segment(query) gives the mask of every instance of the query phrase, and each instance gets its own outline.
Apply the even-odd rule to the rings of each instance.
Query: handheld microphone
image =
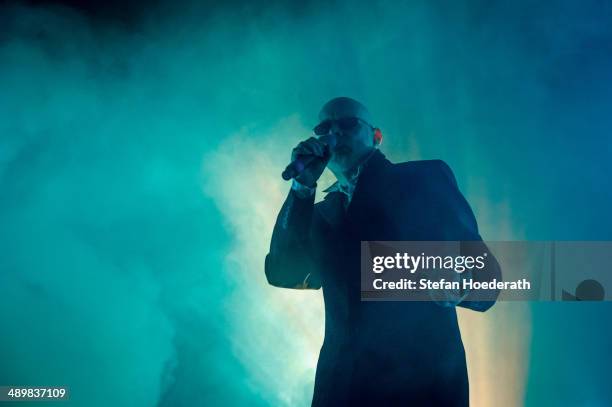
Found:
[[[314,155],[309,155],[302,157],[298,157],[289,164],[285,169],[282,174],[282,178],[287,181],[300,175],[304,170],[306,168],[315,160],[321,158]],[[336,138],[331,135],[325,135],[318,138],[323,142],[327,147],[330,150],[335,146],[336,142]]]

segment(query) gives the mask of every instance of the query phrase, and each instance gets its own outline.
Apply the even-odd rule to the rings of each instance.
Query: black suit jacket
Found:
[[[314,204],[314,196],[301,200],[292,189],[281,210],[274,229],[270,251],[266,257],[265,271],[269,284],[286,288],[323,288],[325,307],[325,337],[318,362],[312,406],[377,405],[426,405],[463,406],[468,404],[468,384],[465,356],[454,307],[443,307],[432,302],[360,302],[360,241],[405,241],[479,241],[478,252],[489,251],[481,240],[473,212],[460,192],[451,169],[441,160],[417,161],[394,164],[388,161],[380,151],[376,151],[363,168],[350,204],[345,212],[342,202],[345,197],[339,192],[328,193],[322,202]],[[459,305],[481,311],[488,309],[493,303],[472,301],[469,297]],[[501,277],[499,266],[490,253],[486,278]]]

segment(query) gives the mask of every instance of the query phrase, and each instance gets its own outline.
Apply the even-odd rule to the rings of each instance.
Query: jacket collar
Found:
[[[376,150],[370,159],[365,164],[354,191],[351,203],[347,209],[348,210],[355,206],[357,206],[369,197],[377,196],[376,188],[381,182],[383,177],[387,175],[390,168],[393,165],[380,150]]]
[[[378,150],[372,150],[362,162],[354,168],[347,173],[345,178],[336,182],[322,192],[328,193],[333,192],[339,192],[343,193],[347,196],[346,205],[350,203],[359,178],[365,167],[368,162]]]
[[[348,195],[343,191],[333,188],[337,183],[328,188],[323,192],[328,192],[325,196],[319,211],[325,220],[330,224],[336,226],[343,220],[347,212],[356,206],[360,205],[365,197],[371,194],[371,186],[373,182],[375,183],[379,175],[383,175],[392,164],[378,148],[372,154],[361,166],[354,190],[352,194],[352,198],[348,204],[346,209],[344,208]]]

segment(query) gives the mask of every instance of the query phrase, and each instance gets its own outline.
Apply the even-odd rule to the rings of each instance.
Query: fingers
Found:
[[[324,157],[326,149],[326,145],[314,137],[308,139],[299,143],[293,150],[292,154],[293,156],[306,155],[313,155],[321,157]]]
[[[307,140],[309,141],[310,145],[312,145],[315,155],[322,157],[324,156],[325,145],[320,141],[316,138],[312,137],[311,138]]]

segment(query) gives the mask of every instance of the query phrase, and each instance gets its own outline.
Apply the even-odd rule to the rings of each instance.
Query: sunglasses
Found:
[[[360,122],[365,124],[370,127],[372,127],[366,122],[356,117],[348,117],[335,120],[326,120],[314,127],[313,132],[317,135],[327,135],[333,125],[335,122],[342,132],[346,132],[354,130]]]

